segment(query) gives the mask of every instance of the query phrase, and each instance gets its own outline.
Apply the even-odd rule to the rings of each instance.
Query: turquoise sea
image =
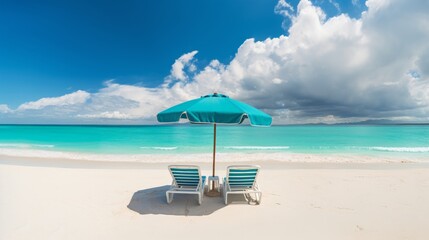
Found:
[[[379,125],[375,126],[359,125],[313,125],[291,126],[254,127],[243,125],[235,126],[217,126],[217,153],[240,153],[244,152],[271,153],[280,152],[318,154],[348,154],[381,155],[416,157],[429,160],[429,125]],[[42,150],[46,152],[61,152],[101,154],[170,154],[193,153],[212,153],[213,137],[213,127],[209,125],[199,125],[181,124],[179,125],[120,126],[107,126],[19,125],[0,125],[0,154],[5,151],[14,151],[17,157],[22,150]]]

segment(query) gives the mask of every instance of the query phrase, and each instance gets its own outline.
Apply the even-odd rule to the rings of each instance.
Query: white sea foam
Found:
[[[228,149],[243,150],[281,150],[288,149],[291,147],[287,146],[225,146],[224,149]]]
[[[416,153],[422,153],[429,152],[429,147],[370,147],[367,149],[378,151],[395,152],[399,152]]]
[[[140,149],[146,149],[161,150],[175,150],[179,148],[176,146],[173,147],[140,147]]]
[[[14,148],[0,148],[0,159],[10,157],[22,157],[32,159],[59,159],[92,161],[115,162],[169,163],[211,163],[212,159],[212,153],[176,154],[169,153],[159,154],[100,154],[76,152],[68,152],[36,149]],[[347,154],[312,154],[294,153],[283,151],[276,152],[262,152],[218,153],[216,156],[216,161],[229,163],[238,162],[257,162],[272,161],[298,163],[376,163],[397,162],[427,162],[428,158],[423,158],[396,156],[370,156]]]
[[[35,144],[17,143],[0,143],[0,148],[24,148],[28,149],[35,148],[54,148],[55,146],[56,145],[46,144]]]

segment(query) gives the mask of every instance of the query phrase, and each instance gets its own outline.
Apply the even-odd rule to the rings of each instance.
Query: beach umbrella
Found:
[[[271,116],[245,103],[233,99],[222,94],[214,93],[214,94],[203,96],[199,98],[184,102],[169,108],[157,114],[157,120],[160,122],[177,122],[181,119],[188,119],[192,123],[202,123],[213,124],[214,128],[213,154],[212,175],[215,176],[216,141],[216,124],[241,124],[244,120],[248,118],[252,126],[270,126],[272,122]]]

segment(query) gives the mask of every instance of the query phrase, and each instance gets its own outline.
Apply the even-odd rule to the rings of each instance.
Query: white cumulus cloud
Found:
[[[11,109],[7,106],[9,105],[4,104],[0,104],[0,113],[7,113],[11,112]]]
[[[175,61],[173,65],[172,66],[170,78],[175,79],[183,81],[188,79],[187,74],[186,76],[185,70],[186,66],[191,71],[196,71],[196,67],[193,63],[192,65],[192,60],[194,57],[198,52],[199,51],[193,51],[183,55]]]
[[[285,18],[282,23],[282,28],[286,30],[288,29],[288,21],[286,20],[293,20],[294,16],[294,9],[289,3],[284,0],[279,0],[277,4],[274,9],[274,12],[284,17]]]
[[[85,118],[104,119],[133,119],[134,117],[127,114],[116,111],[111,112],[105,111],[107,112],[103,112],[95,114],[86,114],[78,115],[77,117]]]
[[[36,101],[31,102],[27,102],[20,105],[17,110],[21,111],[25,110],[36,109],[34,110],[41,109],[42,109],[49,106],[65,106],[69,105],[82,104],[86,102],[90,97],[90,93],[80,90],[78,90],[78,91],[58,97],[43,98]]]

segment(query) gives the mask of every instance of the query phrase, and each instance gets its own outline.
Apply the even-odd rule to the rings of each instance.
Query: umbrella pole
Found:
[[[216,123],[214,123],[214,134],[213,149],[213,161],[212,168],[213,166],[212,173],[213,178],[215,175],[215,164],[216,148]],[[213,184],[213,189],[214,187],[214,182]]]
[[[212,174],[213,178],[212,181],[211,186],[211,190],[206,193],[206,195],[211,197],[215,197],[220,195],[219,189],[216,189],[215,186],[219,184],[218,179],[217,180],[214,178],[215,176],[215,166],[216,148],[216,123],[214,123],[214,132],[213,151],[213,155]],[[209,190],[210,188],[210,177],[209,179]]]

